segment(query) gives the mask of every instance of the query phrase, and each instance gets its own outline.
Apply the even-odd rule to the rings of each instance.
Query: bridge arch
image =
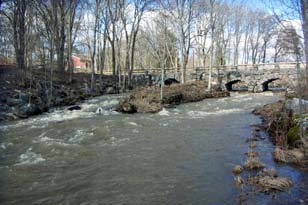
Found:
[[[241,80],[237,79],[238,80],[233,80],[229,82],[228,81],[225,85],[227,91],[232,91],[233,90],[232,86],[233,88],[233,84],[235,84],[239,82],[241,82]]]
[[[206,77],[206,72],[202,72],[199,76],[199,80],[204,80]]]
[[[265,81],[261,84],[262,86],[262,91],[265,92],[263,91],[268,91],[269,89],[269,85],[268,87],[269,83],[270,83],[277,80],[280,80],[280,78],[271,78]]]

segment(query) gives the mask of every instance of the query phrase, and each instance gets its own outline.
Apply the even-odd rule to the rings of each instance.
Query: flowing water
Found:
[[[82,110],[69,111],[61,109],[32,118],[0,125],[0,204],[7,204],[113,204],[238,204],[236,200],[239,192],[234,185],[234,177],[231,172],[234,165],[244,163],[248,146],[245,141],[251,134],[251,125],[260,123],[260,118],[250,113],[255,107],[278,100],[282,95],[270,93],[259,94],[234,94],[230,98],[209,99],[196,103],[181,105],[173,109],[164,110],[156,114],[143,114],[127,115],[111,111],[121,96],[106,96],[92,99],[81,104]],[[247,204],[296,204],[299,197],[304,194],[300,187],[308,176],[288,166],[280,166],[274,163],[271,158],[272,145],[266,140],[257,142],[262,161],[266,163],[268,167],[276,167],[280,175],[291,177],[296,185],[289,193],[283,193],[275,196],[260,194],[250,195]]]

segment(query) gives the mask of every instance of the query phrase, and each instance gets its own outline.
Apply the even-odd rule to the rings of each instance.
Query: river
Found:
[[[141,114],[127,115],[111,111],[121,96],[105,96],[92,99],[81,104],[82,110],[67,111],[63,108],[36,117],[0,125],[0,204],[80,204],[84,205],[101,204],[194,204],[216,205],[225,204],[238,204],[237,199],[239,192],[234,185],[234,177],[231,172],[234,164],[243,164],[246,158],[244,153],[248,151],[248,145],[245,141],[251,134],[251,125],[261,122],[260,118],[251,114],[252,108],[276,101],[283,97],[279,94],[268,92],[260,94],[239,94],[233,93],[231,97],[216,99],[207,99],[201,102],[186,104],[154,114]],[[288,166],[277,165],[272,161],[271,154],[273,147],[267,140],[257,142],[261,160],[269,167],[275,167],[278,171],[279,175],[291,177],[295,185],[288,193],[275,194],[275,196],[263,194],[250,194],[246,204],[296,204],[302,195],[307,194],[301,187],[307,178],[306,174]],[[101,113],[97,111],[98,106],[102,108]]]

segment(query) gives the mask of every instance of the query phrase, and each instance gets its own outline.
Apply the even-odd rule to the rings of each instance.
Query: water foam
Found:
[[[86,132],[85,134],[84,130],[77,130],[74,136],[68,139],[68,143],[76,144],[80,144],[86,137]],[[91,133],[92,135],[94,134],[92,133]]]
[[[164,107],[158,114],[158,115],[163,116],[169,116],[169,111],[167,111]]]
[[[108,115],[112,114],[114,115],[119,114],[111,109],[116,107],[119,101],[118,99],[103,99],[97,98],[99,99],[92,99],[80,105],[82,109],[80,110],[75,110],[69,111],[64,108],[56,109],[52,109],[51,108],[52,112],[43,114],[39,116],[35,116],[35,117],[24,120],[20,120],[15,123],[9,124],[11,125],[6,125],[0,126],[0,130],[5,131],[9,129],[14,128],[26,126],[31,129],[34,128],[43,128],[49,125],[47,123],[59,122],[81,118],[91,118],[97,114]],[[97,109],[100,108],[99,112],[95,112],[99,110]]]
[[[232,113],[236,113],[244,111],[243,109],[221,109],[223,110],[213,111],[215,112],[205,111],[189,111],[187,114],[192,118],[202,118],[207,116],[216,115],[223,115]]]
[[[133,126],[137,126],[139,125],[135,122],[130,121],[126,123]]]
[[[115,146],[119,146],[123,145],[127,142],[131,140],[128,138],[124,138],[120,139],[115,137],[111,137],[109,140],[105,141],[100,145],[103,146],[110,146],[114,147]]]
[[[31,146],[25,153],[20,155],[18,161],[19,162],[15,165],[28,165],[37,164],[44,161],[46,160],[41,156],[43,155],[39,154],[38,154],[32,151],[32,150]]]

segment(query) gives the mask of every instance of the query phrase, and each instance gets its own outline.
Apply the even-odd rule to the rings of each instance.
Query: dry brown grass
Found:
[[[245,153],[247,156],[252,158],[255,157],[259,156],[258,152],[248,151],[250,152]]]
[[[251,177],[248,178],[248,183],[256,186],[259,187],[261,192],[265,192],[270,193],[268,192],[282,191],[280,192],[287,191],[291,186],[292,188],[292,184],[293,184],[291,179],[284,177],[279,177],[276,170],[274,169],[267,169],[269,170],[264,169],[257,174],[257,176]]]
[[[120,102],[118,110],[119,111],[130,113],[133,113],[133,110],[126,110],[123,105],[129,108],[135,108],[135,112],[142,112],[140,113],[149,112],[156,112],[160,111],[164,107],[168,107],[184,103],[200,101],[206,98],[223,97],[229,96],[229,92],[206,92],[206,84],[202,81],[197,81],[184,84],[175,84],[168,86],[164,86],[163,91],[163,98],[161,101],[160,91],[160,87],[143,87],[135,89],[129,97]]]
[[[265,167],[265,165],[261,162],[259,158],[249,158],[245,161],[244,168],[248,170],[260,169]]]

